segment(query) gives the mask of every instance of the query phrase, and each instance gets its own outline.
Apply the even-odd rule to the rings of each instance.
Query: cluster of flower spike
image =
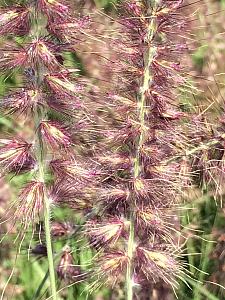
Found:
[[[183,138],[182,123],[186,114],[179,109],[179,87],[187,84],[181,64],[181,60],[187,49],[185,42],[185,36],[187,19],[182,14],[182,1],[157,1],[133,0],[121,2],[118,23],[118,33],[114,38],[110,37],[111,44],[114,54],[110,62],[110,71],[114,74],[110,92],[108,88],[104,97],[103,110],[108,106],[114,118],[114,128],[104,129],[104,138],[96,153],[96,161],[101,167],[100,181],[97,180],[96,195],[95,216],[86,225],[86,231],[92,246],[99,251],[95,273],[96,282],[102,281],[114,283],[126,277],[127,299],[132,299],[136,286],[141,286],[147,283],[165,282],[173,287],[177,287],[177,279],[182,277],[183,269],[177,258],[179,251],[175,238],[177,229],[174,223],[174,212],[177,207],[178,196],[187,181],[179,164],[173,158],[183,152],[186,145]],[[88,188],[83,190],[83,197],[90,196]],[[105,123],[110,115],[106,114]]]
[[[23,132],[19,132],[18,136],[0,140],[0,160],[1,174],[13,173],[17,175],[22,172],[30,171],[33,177],[31,181],[26,183],[14,205],[13,223],[20,223],[20,240],[24,239],[25,232],[31,227],[35,230],[35,224],[51,216],[49,212],[53,203],[59,203],[57,195],[53,192],[70,183],[58,178],[58,169],[60,162],[68,173],[74,160],[74,145],[77,145],[76,149],[77,153],[82,150],[85,133],[80,134],[87,125],[88,95],[91,91],[90,87],[86,89],[86,82],[79,77],[79,70],[66,68],[64,64],[64,52],[76,52],[78,45],[84,41],[84,36],[89,32],[90,20],[87,16],[75,16],[71,13],[73,9],[64,1],[59,2],[54,0],[36,0],[28,1],[24,5],[16,4],[11,7],[0,8],[0,34],[11,37],[0,47],[0,69],[7,74],[16,69],[23,79],[23,87],[15,89],[1,99],[1,111],[5,113],[12,113],[16,115],[23,115],[34,123],[31,127],[32,132],[26,141]],[[46,175],[50,172],[54,173],[54,187],[49,187],[46,182]],[[67,248],[67,256],[64,252],[62,258],[72,256]],[[63,277],[62,273],[67,271],[62,267],[58,273]],[[45,249],[45,245],[41,245],[41,250]],[[67,192],[67,196],[75,195]],[[51,112],[51,119],[47,113]],[[66,123],[59,120],[66,119]],[[16,36],[22,37],[18,40]]]
[[[114,53],[110,65],[113,75],[111,91],[107,91],[98,102],[98,112],[103,122],[92,129],[88,123],[90,116],[88,111],[92,97],[97,98],[91,88],[87,90],[80,79],[74,81],[73,70],[66,69],[63,64],[63,51],[73,51],[91,35],[86,33],[90,20],[86,17],[74,19],[69,13],[69,7],[66,3],[53,0],[36,0],[26,5],[3,9],[0,13],[1,34],[28,35],[23,46],[9,43],[0,49],[0,68],[6,71],[16,68],[23,70],[25,87],[13,92],[2,100],[2,107],[10,113],[33,114],[36,136],[33,141],[25,141],[20,137],[1,140],[0,162],[3,172],[19,172],[33,169],[34,178],[22,190],[16,208],[15,217],[20,218],[24,230],[32,223],[42,216],[47,205],[56,204],[66,204],[86,215],[85,234],[91,246],[98,251],[96,266],[92,275],[96,281],[93,286],[125,279],[127,288],[127,299],[132,300],[135,286],[163,281],[175,288],[183,273],[181,265],[177,259],[180,253],[174,237],[177,230],[174,224],[174,213],[176,209],[178,196],[186,181],[179,164],[171,158],[181,154],[186,146],[182,131],[182,123],[185,115],[179,108],[179,86],[187,85],[181,65],[181,59],[187,48],[185,41],[186,19],[182,14],[182,0],[138,0],[122,1],[118,23],[118,34],[113,40],[110,36],[111,48]],[[71,269],[72,257],[69,250],[65,248],[58,271],[61,277],[67,277],[64,273],[77,274],[79,270]],[[76,122],[66,124],[47,118],[47,110],[53,110],[76,120]],[[51,189],[46,189],[45,174],[50,170],[54,175],[55,181]],[[97,138],[95,134],[104,125],[102,136]],[[94,155],[91,148],[91,139],[96,140]],[[88,159],[84,162],[80,154],[84,150]],[[85,133],[94,134],[85,139]]]

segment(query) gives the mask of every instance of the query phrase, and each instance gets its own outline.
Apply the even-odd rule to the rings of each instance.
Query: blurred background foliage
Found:
[[[189,279],[188,286],[182,283],[177,293],[179,299],[186,300],[221,300],[225,299],[224,285],[225,279],[225,209],[222,196],[220,202],[204,184],[201,189],[193,188],[186,193],[184,204],[184,209],[181,214],[181,227],[185,235],[190,237],[184,248],[184,256],[188,265],[189,271],[193,273],[195,280]],[[220,113],[225,102],[225,0],[206,0],[196,1],[188,1],[190,13],[194,13],[193,18],[194,20],[190,27],[193,32],[195,41],[191,46],[190,71],[193,83],[198,89],[189,104],[196,107],[199,112],[207,110],[206,119],[212,120]],[[16,246],[14,242],[15,232],[4,236],[10,226],[7,222],[0,225],[1,238],[5,236],[0,246],[0,295],[4,290],[4,295],[0,300],[25,300],[46,299],[50,296],[46,292],[49,283],[45,258],[38,257],[30,254],[28,260],[29,235],[25,240],[20,253],[16,256]],[[74,299],[81,300],[90,299],[97,300],[124,299],[122,287],[114,292],[109,288],[104,288],[91,296],[86,292],[84,284],[79,284],[63,289],[67,284],[59,280],[57,289],[61,289],[61,299],[70,300]],[[20,188],[30,175],[25,174],[0,180],[0,217],[4,219],[10,199],[15,198]],[[16,118],[0,115],[0,137],[13,134],[20,130],[25,137],[31,129],[29,125],[29,120],[25,120],[21,117]],[[92,254],[80,241],[62,239],[54,242],[56,250],[61,248],[68,242],[72,248],[75,261],[86,266],[90,262]],[[69,57],[70,66],[80,67],[83,73],[93,78],[99,74],[98,65],[93,57],[74,56]],[[106,12],[115,14],[115,6],[116,0],[79,0],[80,7],[85,6],[85,10],[91,10],[94,14],[94,10],[104,8]],[[158,286],[150,293],[147,289],[139,300],[172,300],[176,298],[166,287]],[[6,77],[0,76],[0,95],[5,94],[9,89],[22,84],[21,78],[16,72]],[[55,208],[52,216],[53,220],[69,221],[75,224],[79,224],[81,218],[66,209]],[[38,241],[38,237],[34,237],[34,244]]]

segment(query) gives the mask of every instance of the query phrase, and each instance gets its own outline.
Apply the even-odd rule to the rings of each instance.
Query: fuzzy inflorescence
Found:
[[[67,157],[71,159],[74,155],[73,147],[75,143],[73,137],[76,132],[76,141],[79,142],[79,135],[83,128],[78,126],[87,110],[86,100],[89,91],[85,90],[85,83],[78,78],[77,70],[65,68],[63,55],[64,51],[75,51],[72,46],[78,37],[78,33],[88,29],[89,23],[86,16],[83,23],[81,15],[77,20],[71,13],[72,9],[65,3],[55,1],[27,1],[26,6],[19,6],[2,8],[0,13],[1,27],[1,33],[6,35],[19,34],[24,37],[24,44],[5,43],[0,50],[0,61],[1,69],[6,72],[17,68],[24,77],[24,86],[3,97],[1,108],[3,112],[8,113],[21,114],[34,119],[34,137],[29,137],[29,141],[25,141],[21,134],[16,137],[1,139],[0,158],[0,164],[4,173],[9,172],[17,173],[33,169],[34,179],[38,186],[44,183],[44,174],[40,175],[40,170],[45,173],[52,166],[51,157],[55,162]],[[30,198],[36,206],[36,189],[30,188],[30,185],[35,186],[33,181],[22,191],[22,201],[18,202],[26,214],[26,208],[32,209]],[[68,22],[76,28],[76,38],[72,32],[68,33],[66,43],[52,31],[47,30],[55,25],[64,25]],[[52,119],[48,119],[48,112],[53,111],[71,117],[67,123]],[[72,124],[76,118],[77,128]],[[35,219],[33,210],[31,221]],[[77,78],[73,77],[75,72]]]
[[[17,175],[23,172],[30,172],[32,179],[26,183],[15,202],[11,207],[13,211],[13,224],[19,224],[20,228],[18,236],[22,244],[26,233],[32,226],[32,234],[36,229],[36,223],[44,224],[45,236],[33,251],[48,256],[50,279],[53,299],[57,298],[56,292],[52,245],[51,238],[71,234],[72,227],[67,224],[50,224],[50,215],[52,207],[64,201],[59,191],[66,187],[65,182],[72,191],[74,197],[75,180],[66,181],[59,177],[58,167],[64,169],[66,174],[73,173],[77,168],[77,175],[82,171],[81,177],[88,173],[84,166],[76,166],[74,156],[82,152],[83,141],[88,133],[82,130],[87,128],[92,114],[88,112],[90,103],[89,98],[92,89],[90,85],[87,89],[87,81],[82,80],[79,74],[79,70],[67,68],[64,64],[65,60],[65,53],[77,53],[76,46],[88,39],[91,19],[87,16],[75,15],[67,1],[34,0],[36,1],[28,1],[23,5],[16,4],[11,7],[7,6],[0,9],[0,34],[10,37],[9,41],[5,41],[0,49],[0,69],[5,74],[17,70],[23,80],[23,86],[15,89],[1,99],[1,112],[8,114],[12,113],[16,116],[24,116],[26,126],[26,120],[30,120],[30,132],[27,137],[18,128],[18,136],[0,140],[0,163],[2,176],[12,172]],[[66,248],[62,250],[62,255],[57,272],[60,278],[72,278],[79,275],[80,269],[69,265],[73,261],[71,252]],[[71,195],[68,190],[64,195],[68,203]],[[13,36],[20,36],[20,42],[13,38]],[[43,237],[41,228],[38,233]],[[82,38],[87,34],[86,39]]]
[[[180,163],[172,159],[181,153],[185,147],[185,142],[182,131],[182,123],[185,119],[185,113],[180,110],[179,103],[179,87],[187,84],[182,64],[188,48],[185,39],[187,32],[187,19],[182,13],[182,1],[155,1],[134,0],[120,2],[119,9],[119,16],[117,20],[117,34],[113,33],[109,40],[110,46],[114,54],[110,57],[109,70],[113,75],[102,101],[102,110],[106,113],[106,106],[110,113],[105,115],[106,125],[110,114],[114,117],[114,127],[104,128],[102,141],[96,149],[95,160],[101,171],[98,175],[95,171],[96,190],[92,197],[96,197],[95,213],[86,225],[86,232],[91,244],[99,253],[93,275],[95,281],[91,287],[101,286],[102,282],[114,284],[118,282],[125,282],[127,299],[131,300],[138,291],[139,287],[164,281],[175,289],[183,273],[183,267],[179,260],[180,250],[177,242],[179,227],[175,225],[177,204],[183,187],[187,184],[187,178],[183,174]],[[84,188],[82,197],[89,197]]]
[[[27,141],[24,137],[18,136],[0,140],[0,164],[3,174],[11,173],[32,172],[33,179],[25,185],[13,207],[15,211],[13,221],[21,221],[22,239],[29,226],[44,220],[46,235],[46,243],[40,243],[31,252],[52,259],[51,238],[70,236],[71,240],[78,231],[87,246],[98,253],[94,256],[93,268],[84,273],[75,261],[71,249],[68,245],[63,248],[56,270],[58,277],[69,283],[91,280],[90,291],[104,284],[125,284],[126,300],[133,300],[142,287],[163,282],[175,289],[183,278],[184,271],[180,258],[180,249],[178,242],[180,235],[177,220],[178,201],[183,188],[189,184],[189,180],[183,170],[186,166],[178,159],[184,155],[188,143],[184,131],[187,113],[181,110],[180,99],[180,88],[189,89],[189,83],[185,77],[184,62],[188,48],[186,43],[188,18],[182,12],[183,0],[133,0],[121,1],[118,7],[119,15],[113,25],[112,35],[102,37],[104,44],[109,44],[110,52],[107,56],[108,65],[104,66],[110,76],[106,91],[101,91],[81,78],[77,69],[66,68],[64,64],[64,52],[77,52],[89,40],[99,42],[99,36],[91,33],[91,20],[89,16],[74,16],[67,1],[37,0],[28,2],[25,6],[6,7],[0,11],[0,34],[25,36],[24,43],[6,43],[0,50],[0,66],[4,73],[18,68],[24,79],[24,86],[11,92],[2,99],[2,111],[32,117],[34,121],[32,138]],[[77,226],[68,222],[57,222],[49,223],[50,211],[53,205],[70,207],[80,216],[84,224]],[[49,173],[53,179],[50,185],[46,183]],[[196,161],[197,169],[201,161]]]

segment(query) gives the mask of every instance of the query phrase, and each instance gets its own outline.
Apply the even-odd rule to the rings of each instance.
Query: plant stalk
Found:
[[[46,157],[46,151],[45,146],[43,142],[41,133],[39,129],[40,124],[46,117],[47,112],[44,107],[38,106],[38,103],[35,110],[34,117],[35,129],[37,133],[35,139],[35,153],[37,161],[37,171],[36,175],[38,180],[44,183],[44,219],[45,237],[47,252],[49,273],[50,281],[51,297],[53,300],[57,300],[56,278],[55,273],[53,251],[51,237],[51,225],[50,220],[51,216],[50,203],[47,193],[45,181]],[[33,27],[31,33],[33,36],[37,37],[45,31],[46,19],[37,11],[35,6],[34,8],[34,18]],[[43,80],[44,67],[41,64],[37,63],[35,70],[35,86],[38,91],[41,87]]]
[[[47,252],[48,261],[49,275],[50,279],[51,295],[53,300],[57,300],[57,296],[56,283],[54,263],[53,252],[51,237],[50,210],[50,202],[48,198],[46,190],[46,185],[44,188],[44,220],[45,236]],[[45,183],[45,151],[40,131],[38,130],[37,130],[37,134],[35,146],[35,149],[37,160],[38,169],[37,174],[37,179],[41,182]],[[42,120],[43,120],[45,115],[45,111],[41,109],[39,112],[37,108],[37,110],[35,116],[35,123],[37,129]]]
[[[129,260],[129,264],[127,268],[126,277],[126,282],[127,296],[127,300],[133,300],[133,290],[132,269],[132,260],[134,248],[134,224],[133,215],[131,211],[130,223],[130,227],[128,244],[128,248],[127,253]]]
[[[140,134],[137,139],[136,146],[136,155],[134,161],[134,180],[138,178],[141,174],[142,164],[140,156],[140,151],[144,141],[145,135],[145,125],[146,103],[146,93],[151,85],[153,79],[150,71],[150,67],[152,63],[156,50],[151,44],[156,28],[154,13],[155,9],[152,9],[151,13],[152,17],[151,21],[149,25],[148,32],[146,39],[147,45],[148,43],[148,48],[143,58],[145,67],[141,85],[139,91],[137,98],[138,104],[138,115],[140,126]],[[129,264],[127,269],[126,278],[126,288],[127,300],[133,300],[133,265],[132,263],[135,246],[135,229],[134,231],[135,223],[135,196],[133,205],[130,210],[130,229],[129,236],[127,254],[128,252]],[[156,4],[154,1],[154,7]]]

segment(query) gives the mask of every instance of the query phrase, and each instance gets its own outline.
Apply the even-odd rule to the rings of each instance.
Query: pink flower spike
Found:
[[[11,45],[7,45],[3,47],[5,48],[0,49],[0,66],[1,70],[6,71],[24,66],[25,66],[29,58],[28,54],[25,49],[21,47],[19,48],[15,46]]]
[[[82,86],[75,84],[68,79],[68,74],[65,74],[61,72],[62,73],[46,74],[44,77],[44,81],[51,91],[58,96],[63,97],[79,96],[80,93],[82,89]]]
[[[54,22],[54,20],[49,20],[48,29],[49,31],[60,39],[67,42],[76,41],[76,43],[80,41],[83,30],[85,30],[89,28],[90,24],[90,17],[88,16],[78,18],[69,20],[65,22],[59,23]]]
[[[35,89],[23,88],[5,97],[2,101],[2,105],[3,109],[7,111],[9,113],[14,113],[18,112],[19,114],[32,112],[38,104],[39,105],[43,105],[43,99],[42,101],[43,96],[39,90]]]
[[[29,12],[30,14],[29,8],[24,7],[20,6],[17,6],[17,7],[9,9],[0,9],[0,33],[1,35],[8,34],[14,34],[23,35],[27,33],[29,31],[30,25]]]
[[[12,172],[10,171],[20,172],[24,167],[33,166],[34,161],[29,151],[32,145],[24,141],[15,139],[10,139],[8,140],[0,140],[0,144],[3,144],[0,148],[0,165],[2,169],[1,173],[2,172]]]
[[[68,246],[66,247],[65,247],[62,253],[59,263],[57,267],[57,274],[59,277],[61,279],[68,282],[74,282],[82,280],[84,277],[84,276],[81,271],[80,267],[75,265],[74,259],[72,253],[72,252]]]
[[[43,137],[46,142],[53,150],[55,149],[64,148],[68,148],[71,144],[72,143],[69,135],[63,126],[57,122],[51,121],[42,121],[39,128]]]
[[[50,165],[55,174],[60,178],[67,176],[72,179],[84,181],[85,180],[94,180],[100,173],[95,170],[91,170],[89,165],[89,168],[85,168],[85,164],[81,164],[74,160],[70,161],[71,160],[62,160],[56,159],[58,160],[53,160]]]
[[[15,218],[19,219],[22,224],[23,230],[26,230],[30,224],[34,224],[36,221],[40,220],[42,212],[43,212],[45,198],[44,183],[39,181],[31,181],[23,188],[19,196],[19,200],[17,204],[16,202],[16,207]]]
[[[42,38],[38,38],[38,39],[32,41],[32,42],[27,48],[27,52],[29,57],[29,61],[31,62],[34,67],[38,64],[43,64],[51,71],[58,70],[60,65],[55,55],[55,50],[53,46]]]
[[[63,0],[59,2],[60,1],[54,0],[37,0],[36,2],[39,9],[49,17],[51,18],[55,17],[57,18],[64,19],[69,17],[69,7]]]
[[[92,245],[93,246],[97,249],[101,247],[105,247],[114,246],[122,234],[125,226],[125,224],[124,220],[120,219],[117,217],[108,220],[104,222],[99,223],[94,221],[91,221],[87,222],[86,227],[86,231],[87,235],[89,238]]]

